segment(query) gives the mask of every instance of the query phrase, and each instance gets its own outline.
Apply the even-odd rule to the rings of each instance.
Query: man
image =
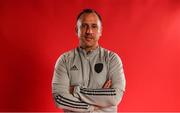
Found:
[[[95,10],[89,9],[85,9],[78,15],[77,20],[76,31],[79,38],[79,47],[65,53],[59,57],[56,63],[52,83],[52,91],[55,102],[58,107],[64,109],[65,112],[117,112],[117,107],[122,98],[123,94],[125,90],[125,78],[121,61],[117,54],[99,46],[98,41],[102,33],[102,21],[100,16]]]

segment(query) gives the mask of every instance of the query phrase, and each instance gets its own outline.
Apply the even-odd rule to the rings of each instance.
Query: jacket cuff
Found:
[[[74,88],[73,95],[74,97],[79,98],[80,98],[79,94],[80,90],[80,86],[75,86]]]

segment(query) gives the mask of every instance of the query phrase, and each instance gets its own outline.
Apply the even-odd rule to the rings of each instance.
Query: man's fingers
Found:
[[[70,93],[72,94],[74,90],[74,86],[70,86],[69,89]]]
[[[104,88],[110,88],[112,83],[112,82],[113,81],[110,80],[106,81],[106,82],[103,87]]]
[[[112,83],[112,81],[110,79],[107,86],[107,88],[110,88]]]

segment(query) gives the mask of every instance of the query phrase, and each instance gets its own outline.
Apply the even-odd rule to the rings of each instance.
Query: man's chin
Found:
[[[93,44],[87,44],[87,43],[83,46],[86,48],[92,48],[93,46]]]
[[[84,47],[88,48],[92,48],[94,46],[90,45],[87,45]]]
[[[94,45],[90,42],[86,42],[85,45],[87,47],[92,47]]]

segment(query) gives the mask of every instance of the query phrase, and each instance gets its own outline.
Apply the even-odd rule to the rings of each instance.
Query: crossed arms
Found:
[[[70,81],[68,77],[64,58],[66,57],[60,57],[57,62],[55,67],[54,74],[52,82],[52,91],[55,102],[57,106],[57,107],[71,111],[95,111],[99,109],[108,107],[113,106],[117,106],[121,100],[123,95],[123,93],[125,90],[125,79],[121,61],[117,55],[113,55],[111,59],[110,67],[112,67],[109,72],[111,76],[109,80],[107,80],[102,88],[98,89],[90,89],[79,86],[70,86]]]

